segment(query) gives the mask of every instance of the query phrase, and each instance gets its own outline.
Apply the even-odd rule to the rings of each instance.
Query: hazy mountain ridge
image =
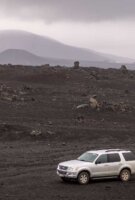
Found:
[[[63,44],[47,37],[37,35],[32,33],[21,31],[1,31],[0,34],[0,44],[1,42],[0,48],[0,52],[1,52],[8,49],[21,49],[25,50],[42,57],[49,57],[61,59],[78,59],[83,60],[100,61],[107,60],[107,58],[103,56],[98,55],[94,52],[92,51],[91,53],[90,51],[85,49],[79,48],[74,47]]]
[[[63,66],[69,66],[69,67],[73,66],[74,60],[62,59],[50,58],[46,58],[38,56],[29,52],[25,50],[17,49],[10,49],[6,50],[1,53],[0,54],[0,64],[4,64],[21,65],[37,66],[42,65],[49,64],[52,66],[60,65]],[[92,61],[80,61],[80,66],[93,67],[110,68],[120,68],[122,63],[105,62],[99,61],[100,62]],[[129,69],[134,69],[135,63],[131,64],[130,63],[126,64]]]
[[[52,65],[56,65],[59,64],[64,65],[65,62],[67,65],[68,66],[74,63],[73,62],[72,60],[57,59],[53,58],[46,58],[38,56],[29,52],[25,50],[19,49],[9,49],[7,50],[6,50],[1,53],[0,54],[0,63],[3,64],[10,64],[17,65],[15,64],[24,65],[30,65],[34,66],[48,64]]]
[[[60,65],[63,66],[73,66],[73,64],[75,60],[79,60],[81,66],[85,66],[87,67],[92,66],[104,68],[119,68],[123,63],[125,64],[129,62],[135,62],[133,59],[130,59],[97,52],[86,49],[69,46],[61,43],[53,39],[46,37],[23,31],[7,30],[5,31],[0,31],[0,64],[10,64],[8,63],[15,65],[28,65],[35,66],[49,64],[52,66]],[[134,69],[134,63],[132,64],[127,64],[128,68],[133,69]],[[116,62],[121,61],[121,64]]]
[[[0,63],[3,64],[9,64],[7,63],[14,64],[29,65],[35,65],[39,63],[40,63],[40,64],[45,62],[45,59],[41,57],[35,55],[25,50],[15,49],[10,49],[3,51],[0,55]]]
[[[135,60],[116,56],[101,53],[97,52],[87,49],[79,48],[63,44],[53,39],[47,38],[49,37],[42,36],[27,32],[23,31],[11,30],[6,30],[4,31],[0,31],[0,52],[2,52],[9,49],[18,49],[25,50],[31,53],[41,57],[59,59],[74,60],[98,62],[118,62],[123,60],[123,62],[132,62]]]

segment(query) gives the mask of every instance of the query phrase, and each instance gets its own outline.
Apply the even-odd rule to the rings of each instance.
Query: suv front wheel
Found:
[[[89,183],[90,177],[89,173],[85,171],[81,172],[80,173],[78,176],[78,183],[82,185],[85,185]]]
[[[131,175],[131,173],[129,169],[123,169],[120,173],[120,177],[121,181],[126,182],[130,179]]]

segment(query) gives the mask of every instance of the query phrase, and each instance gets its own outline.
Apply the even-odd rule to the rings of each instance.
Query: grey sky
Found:
[[[5,29],[18,29],[36,33],[41,35],[45,35],[60,41],[64,43],[77,46],[91,49],[107,53],[134,58],[135,58],[134,51],[135,53],[135,0],[0,0],[0,30]]]
[[[122,20],[131,18],[135,18],[135,0],[0,0],[1,14],[5,14],[10,17],[18,17],[24,19],[30,20],[34,18],[37,19],[41,19],[45,21],[46,22],[67,21],[89,22],[93,21],[112,20]]]

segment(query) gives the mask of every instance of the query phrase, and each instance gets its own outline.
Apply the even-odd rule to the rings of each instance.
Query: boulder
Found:
[[[89,98],[91,99],[89,99],[90,107],[93,109],[98,109],[99,108],[99,104],[97,100],[96,99],[96,95],[95,95]]]

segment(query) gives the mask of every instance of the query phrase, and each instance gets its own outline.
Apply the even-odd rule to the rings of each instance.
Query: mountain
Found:
[[[79,48],[63,44],[57,41],[44,36],[42,36],[27,32],[23,31],[13,30],[6,30],[4,31],[0,31],[0,52],[7,51],[5,50],[11,49],[15,49],[24,50],[32,54],[36,54],[33,56],[39,56],[41,61],[41,57],[48,58],[59,59],[56,61],[63,59],[63,61],[66,60],[75,60],[93,62],[115,62],[119,61],[120,58],[122,62],[122,58],[120,57],[104,54],[100,53],[87,49]],[[123,62],[131,62],[135,61],[135,60],[132,60],[123,58]],[[36,61],[35,64],[37,64]]]
[[[9,49],[7,50],[6,50],[1,53],[0,54],[0,64],[5,64],[22,65],[35,66],[49,64],[52,66],[60,65],[63,66],[73,66],[74,60],[64,59],[49,58],[45,58],[38,56],[35,55],[27,51],[18,49]],[[89,61],[81,61],[80,64],[82,66],[89,67],[89,66],[105,68],[120,68],[122,64],[122,63],[104,62],[99,62],[93,61],[95,62]],[[129,63],[125,65],[129,68],[127,69],[135,69],[135,63],[129,64],[131,63]]]
[[[41,65],[49,64],[53,66],[57,65],[61,65],[72,66],[74,61],[72,60],[63,59],[51,58],[46,58],[38,56],[29,52],[25,50],[17,49],[9,49],[0,53],[0,64],[5,64],[22,65],[30,65],[34,66]]]
[[[83,60],[100,61],[107,60],[107,58],[103,56],[101,56],[96,53],[95,52],[84,49],[74,47],[63,44],[47,37],[41,36],[27,32],[21,31],[0,31],[0,52],[1,52],[8,49],[22,49],[30,52],[36,55],[43,57],[61,58],[64,59],[70,59],[79,60],[77,59]]]
[[[1,53],[0,54],[0,63],[3,64],[13,64],[28,65],[36,65],[40,64],[40,65],[45,63],[46,62],[45,58],[40,57],[33,54],[25,50],[13,49],[10,49],[6,50]]]

